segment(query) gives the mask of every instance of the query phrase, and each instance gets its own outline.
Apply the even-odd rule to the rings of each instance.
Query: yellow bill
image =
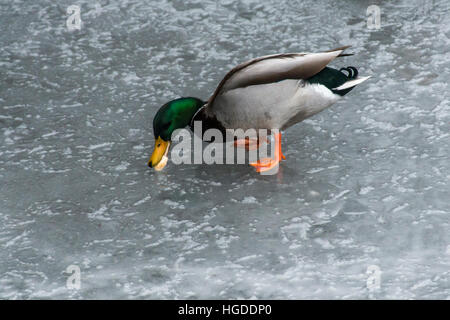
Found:
[[[148,165],[158,171],[162,170],[166,165],[168,161],[168,157],[167,156],[170,144],[170,141],[165,141],[160,137],[159,136],[155,142],[155,145],[154,150],[148,162]]]

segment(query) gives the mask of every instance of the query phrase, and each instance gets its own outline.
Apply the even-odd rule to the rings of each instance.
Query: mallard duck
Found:
[[[148,162],[149,166],[161,169],[167,161],[167,153],[170,146],[172,133],[177,129],[190,126],[192,130],[194,121],[202,121],[203,130],[215,127],[223,132],[227,129],[278,129],[274,137],[277,151],[274,158],[266,158],[250,164],[259,172],[269,170],[285,158],[281,151],[281,131],[316,114],[332,105],[356,86],[370,77],[359,77],[356,67],[345,67],[338,70],[326,66],[337,57],[352,55],[342,53],[349,45],[324,52],[316,53],[289,53],[264,56],[239,64],[226,74],[208,101],[192,97],[179,98],[163,105],[156,114],[153,121],[155,144],[154,150]]]

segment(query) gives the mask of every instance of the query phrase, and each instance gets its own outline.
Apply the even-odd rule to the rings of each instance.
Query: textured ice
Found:
[[[0,3],[0,298],[14,299],[59,298],[195,298],[388,298],[450,298],[450,53],[450,3],[446,0],[380,2],[376,1],[183,1],[70,1],[12,1]],[[262,176],[246,165],[172,165],[157,173],[145,166],[154,143],[151,125],[154,114],[165,101],[181,96],[196,96],[206,99],[227,71],[236,64],[253,57],[278,52],[320,51],[351,43],[355,56],[338,60],[334,66],[356,65],[362,75],[373,76],[333,107],[287,130],[282,138],[286,157],[277,176]],[[81,5],[82,30],[70,32],[66,28],[67,6]],[[366,8],[375,2],[381,7],[381,30],[369,30],[366,25]],[[82,287],[76,291],[66,288],[69,265],[80,266]],[[376,266],[382,271],[379,290],[367,286],[369,266]]]

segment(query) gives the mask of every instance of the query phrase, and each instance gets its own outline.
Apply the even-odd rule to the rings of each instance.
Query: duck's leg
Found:
[[[234,146],[237,148],[244,148],[247,150],[256,150],[264,143],[268,143],[268,140],[264,141],[260,139],[254,138],[248,138],[248,137],[244,139],[238,139],[234,141]]]
[[[281,132],[280,134],[279,132],[274,135],[275,141],[274,140],[275,146],[275,153],[274,158],[262,158],[262,159],[255,162],[250,163],[250,165],[255,167],[257,172],[263,172],[271,170],[273,168],[278,165],[282,158],[284,160],[287,158],[282,154],[281,141]]]

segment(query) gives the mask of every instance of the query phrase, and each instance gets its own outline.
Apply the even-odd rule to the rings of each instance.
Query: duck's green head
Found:
[[[165,164],[158,166],[163,158],[167,155],[171,140],[172,133],[177,129],[184,128],[190,124],[195,113],[206,103],[199,99],[192,97],[186,97],[170,101],[161,107],[156,114],[153,120],[153,128],[155,140],[155,145],[154,150],[148,162],[149,167],[155,167],[159,169],[163,168]]]

